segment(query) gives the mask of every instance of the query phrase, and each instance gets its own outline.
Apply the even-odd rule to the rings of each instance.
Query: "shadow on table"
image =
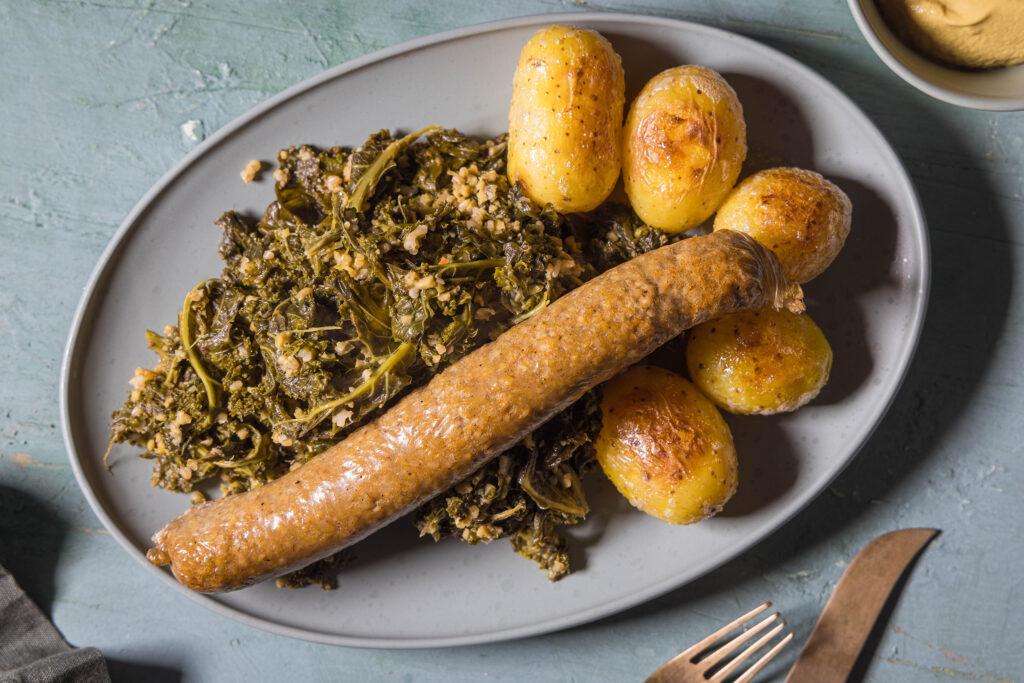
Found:
[[[926,317],[918,349],[902,386],[877,430],[832,487],[787,525],[728,566],[731,571],[719,571],[673,594],[683,600],[727,589],[742,576],[762,574],[789,557],[830,538],[927,462],[934,445],[961,420],[992,360],[1006,324],[1014,276],[1007,218],[1000,211],[1001,201],[983,173],[969,165],[937,161],[969,158],[970,152],[950,117],[936,115],[921,105],[923,96],[896,79],[850,72],[849,65],[829,54],[830,47],[821,50],[767,36],[752,36],[799,58],[838,82],[887,136],[907,165],[926,216],[932,248],[932,285]],[[917,155],[926,155],[936,163],[915,162]]]
[[[45,614],[50,615],[55,592],[54,572],[65,535],[65,524],[52,508],[19,490],[5,485],[0,485],[0,562],[12,575],[20,587]]]
[[[66,535],[67,525],[50,506],[15,488],[0,484],[0,562],[12,575],[20,587],[45,615],[51,616],[55,593],[55,569]],[[114,660],[104,655],[112,681],[151,681],[157,683],[176,683],[182,679],[181,672],[168,668]],[[89,645],[89,643],[72,643],[72,647]]]
[[[918,349],[902,386],[877,430],[833,485],[787,524],[737,558],[705,576],[661,597],[603,621],[623,623],[647,615],[675,612],[690,603],[732,593],[735,586],[775,570],[780,564],[833,538],[914,472],[927,464],[933,448],[960,420],[977,392],[1004,333],[1014,277],[1007,219],[1000,210],[1000,199],[983,174],[969,165],[939,161],[965,159],[971,154],[949,116],[940,117],[921,104],[922,96],[895,79],[849,70],[849,60],[835,53],[849,47],[788,42],[771,35],[750,35],[800,59],[835,80],[873,119],[908,165],[926,215],[932,247],[932,285],[926,318]],[[786,614],[801,640],[805,639],[825,602],[786,608]],[[773,668],[793,662],[800,648],[792,647]],[[936,162],[916,161],[916,155],[925,155]]]
[[[848,676],[847,683],[856,683],[865,680],[870,665],[885,633],[888,629],[889,622],[905,586],[912,576],[914,567],[921,559],[921,553],[912,559],[895,584],[891,593],[886,600],[876,622],[867,637],[862,650]]]
[[[181,671],[163,667],[110,659],[109,656],[106,660],[108,670],[112,683],[133,683],[137,681],[145,681],[149,683],[179,683],[182,679]]]

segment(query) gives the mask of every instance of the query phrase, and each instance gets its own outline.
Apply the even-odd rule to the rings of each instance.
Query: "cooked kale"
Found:
[[[112,415],[112,441],[140,446],[154,462],[153,484],[205,500],[205,484],[219,481],[223,495],[250,490],[304,463],[389,406],[401,394],[603,270],[670,241],[663,233],[643,225],[628,208],[615,205],[571,220],[532,203],[505,175],[505,137],[478,142],[455,131],[432,127],[399,139],[382,130],[357,149],[296,147],[279,152],[274,201],[258,220],[229,211],[216,221],[223,233],[219,251],[226,265],[220,277],[203,281],[188,293],[176,324],[146,336],[159,361],[152,370],[138,368],[127,403]],[[557,527],[582,521],[588,510],[580,478],[593,463],[592,442],[601,425],[594,391],[488,465],[422,507],[413,518],[422,535],[456,536],[472,544],[508,535],[516,551],[537,561],[553,581],[570,571],[565,542]],[[328,587],[342,559],[336,557],[285,579],[284,586],[316,582]]]

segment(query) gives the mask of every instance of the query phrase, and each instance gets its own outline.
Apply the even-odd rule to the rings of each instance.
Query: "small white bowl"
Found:
[[[996,111],[1024,110],[1024,64],[983,70],[962,70],[941,65],[922,56],[906,45],[897,37],[882,18],[874,0],[848,0],[849,7],[861,32],[871,47],[887,66],[905,81],[934,98],[963,107]]]

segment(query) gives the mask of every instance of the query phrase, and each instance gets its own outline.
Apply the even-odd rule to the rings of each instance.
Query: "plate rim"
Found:
[[[405,41],[338,64],[269,97],[224,125],[178,161],[140,198],[111,237],[86,282],[74,314],[61,360],[59,400],[62,437],[78,487],[101,522],[127,552],[152,574],[194,602],[238,622],[276,634],[329,645],[386,649],[414,649],[486,644],[545,634],[588,623],[643,603],[696,580],[732,560],[791,521],[798,514],[821,494],[858,454],[887,413],[905,378],[921,336],[929,297],[931,281],[930,244],[924,213],[916,190],[905,167],[886,137],[863,111],[835,85],[802,62],[764,43],[718,27],[675,18],[615,12],[574,12],[520,16],[464,26]],[[897,172],[902,191],[909,200],[910,243],[918,263],[918,284],[907,330],[897,355],[897,366],[883,387],[887,399],[879,403],[851,440],[858,444],[845,459],[829,468],[806,488],[814,493],[797,496],[776,514],[767,532],[748,536],[725,552],[690,568],[683,579],[673,578],[650,585],[622,597],[537,623],[470,634],[423,637],[352,636],[296,627],[252,615],[208,595],[190,591],[174,579],[170,573],[150,564],[138,547],[107,512],[89,482],[81,462],[71,424],[70,392],[77,353],[94,295],[123,243],[150,205],[194,163],[222,141],[263,114],[298,95],[348,73],[432,45],[496,31],[542,24],[612,22],[649,25],[685,32],[702,33],[735,41],[757,52],[769,52],[826,92],[880,141],[883,155]]]

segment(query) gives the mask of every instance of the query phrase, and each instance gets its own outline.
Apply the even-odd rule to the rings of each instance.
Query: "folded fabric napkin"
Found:
[[[74,649],[63,638],[42,612],[21,589],[7,570],[0,566],[0,683],[23,682],[68,682],[109,683],[110,679],[104,659],[99,650],[91,647]]]

